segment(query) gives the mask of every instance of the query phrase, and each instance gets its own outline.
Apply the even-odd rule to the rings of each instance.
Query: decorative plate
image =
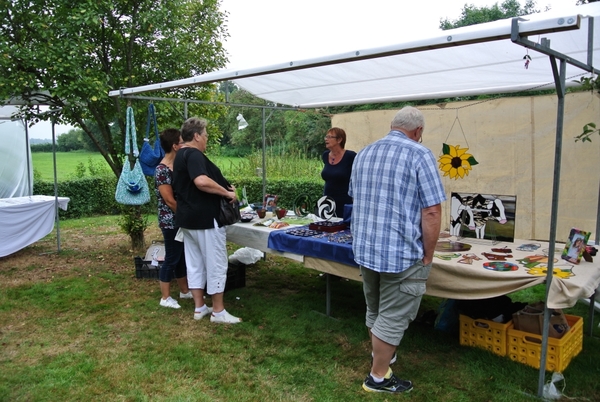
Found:
[[[296,216],[304,217],[311,213],[310,209],[312,205],[310,198],[307,194],[302,194],[295,199],[293,206],[293,210]]]
[[[327,196],[323,196],[318,200],[317,204],[317,208],[318,216],[323,219],[329,219],[335,216],[336,204],[332,198]]]
[[[505,272],[518,270],[518,265],[509,262],[503,261],[491,261],[487,262],[484,262],[483,265],[485,269],[501,272]]]

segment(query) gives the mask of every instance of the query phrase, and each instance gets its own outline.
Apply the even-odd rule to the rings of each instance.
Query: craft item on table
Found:
[[[333,198],[327,196],[323,196],[318,200],[317,205],[317,215],[322,219],[329,219],[335,216],[336,204]]]
[[[274,211],[277,206],[278,199],[278,195],[267,194],[264,196],[263,203],[263,208],[264,208],[268,211]]]
[[[288,227],[289,225],[288,223],[280,221],[274,221],[267,227],[274,229],[279,229],[284,227]]]
[[[245,223],[249,222],[253,219],[257,217],[257,214],[254,212],[242,212],[240,213],[241,217],[241,221]]]
[[[442,252],[455,252],[468,251],[471,249],[471,245],[465,243],[454,241],[438,241],[436,244],[435,251]]]
[[[336,232],[347,229],[346,223],[342,222],[322,221],[311,223],[309,225],[309,229],[314,230],[325,232]]]
[[[434,257],[447,261],[451,260],[453,258],[457,258],[461,256],[461,254],[455,253],[451,254],[434,254]]]
[[[515,271],[518,270],[518,265],[509,262],[501,261],[490,261],[488,262],[484,262],[483,264],[484,268],[489,270],[501,272]]]
[[[254,226],[263,226],[268,227],[274,222],[276,222],[276,220],[272,218],[271,218],[255,223]]]
[[[547,265],[548,261],[549,261],[548,256],[542,255],[531,255],[533,256],[529,256],[519,259],[517,259],[518,262],[522,264],[527,268],[532,268],[537,266],[543,264]],[[559,260],[555,258],[554,257],[553,262],[557,262]]]
[[[567,279],[576,275],[572,271],[574,265],[570,265],[566,266],[553,266],[553,275],[562,279]],[[532,268],[526,269],[527,273],[534,276],[547,276],[548,266],[546,265],[539,265]]]
[[[448,238],[452,236],[449,232],[447,232],[443,231],[445,232],[440,232],[440,233],[438,238],[440,239],[444,238]]]
[[[336,232],[321,232],[314,238],[321,238],[330,242],[344,244],[352,244],[353,238],[350,230],[343,230]]]
[[[320,232],[313,230],[311,230],[306,227],[300,227],[302,228],[287,229],[285,233],[290,235],[302,237],[309,237],[314,236],[320,234]]]
[[[467,253],[469,254],[463,254],[463,258],[457,261],[459,263],[472,265],[473,261],[480,261],[481,259],[476,255],[472,253]]]
[[[502,247],[504,248],[492,248],[491,251],[496,253],[500,253],[511,254],[512,252],[512,250],[506,247]]]
[[[561,258],[570,262],[574,264],[579,264],[583,255],[590,236],[592,232],[583,231],[579,229],[572,228],[570,232],[568,240],[561,255]]]
[[[482,255],[486,257],[488,260],[493,261],[506,261],[506,258],[512,258],[512,255],[510,254],[496,254],[483,252]]]
[[[514,242],[514,230],[516,214],[516,196],[470,193],[455,193],[451,193],[450,216],[450,229],[452,235],[462,237],[470,237],[480,239],[485,239],[494,241],[499,240],[510,242]],[[502,231],[500,236],[498,225],[503,225]]]
[[[310,198],[307,194],[302,194],[296,198],[293,204],[293,210],[296,216],[304,217],[311,213],[310,209],[312,205]]]
[[[541,247],[542,246],[538,243],[530,243],[526,244],[522,244],[516,248],[518,249],[516,250],[523,251],[527,251],[529,252],[534,251]]]

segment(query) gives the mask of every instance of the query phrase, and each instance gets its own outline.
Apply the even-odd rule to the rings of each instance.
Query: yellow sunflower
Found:
[[[444,176],[449,176],[454,179],[462,178],[466,175],[468,175],[473,165],[477,165],[478,163],[472,155],[465,152],[470,148],[462,148],[458,145],[454,146],[450,145],[444,143],[442,152],[443,154],[438,161],[440,170],[444,172]]]

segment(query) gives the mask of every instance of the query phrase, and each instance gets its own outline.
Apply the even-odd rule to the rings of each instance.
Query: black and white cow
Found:
[[[467,227],[471,230],[475,232],[476,238],[481,239],[485,238],[485,229],[488,220],[496,220],[501,224],[505,224],[507,221],[505,214],[505,209],[501,200],[497,198],[491,200],[487,199],[481,195],[462,197],[454,192],[451,199],[451,221],[450,234],[454,236],[459,236],[461,224]]]
[[[485,229],[488,220],[495,220],[504,225],[507,221],[505,214],[505,208],[501,200],[497,198],[490,200],[485,198],[480,194],[479,194],[473,198],[471,207],[475,221],[475,226],[476,238],[483,239],[485,236]]]

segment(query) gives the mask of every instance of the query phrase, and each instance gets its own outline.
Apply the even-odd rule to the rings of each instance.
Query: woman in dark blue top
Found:
[[[327,131],[325,138],[325,145],[328,150],[323,153],[322,158],[324,165],[321,176],[325,182],[324,191],[324,195],[333,198],[336,204],[336,217],[343,217],[344,204],[352,204],[352,199],[348,194],[349,183],[352,167],[356,152],[349,150],[345,150],[346,134],[344,130],[337,127],[333,127]]]

